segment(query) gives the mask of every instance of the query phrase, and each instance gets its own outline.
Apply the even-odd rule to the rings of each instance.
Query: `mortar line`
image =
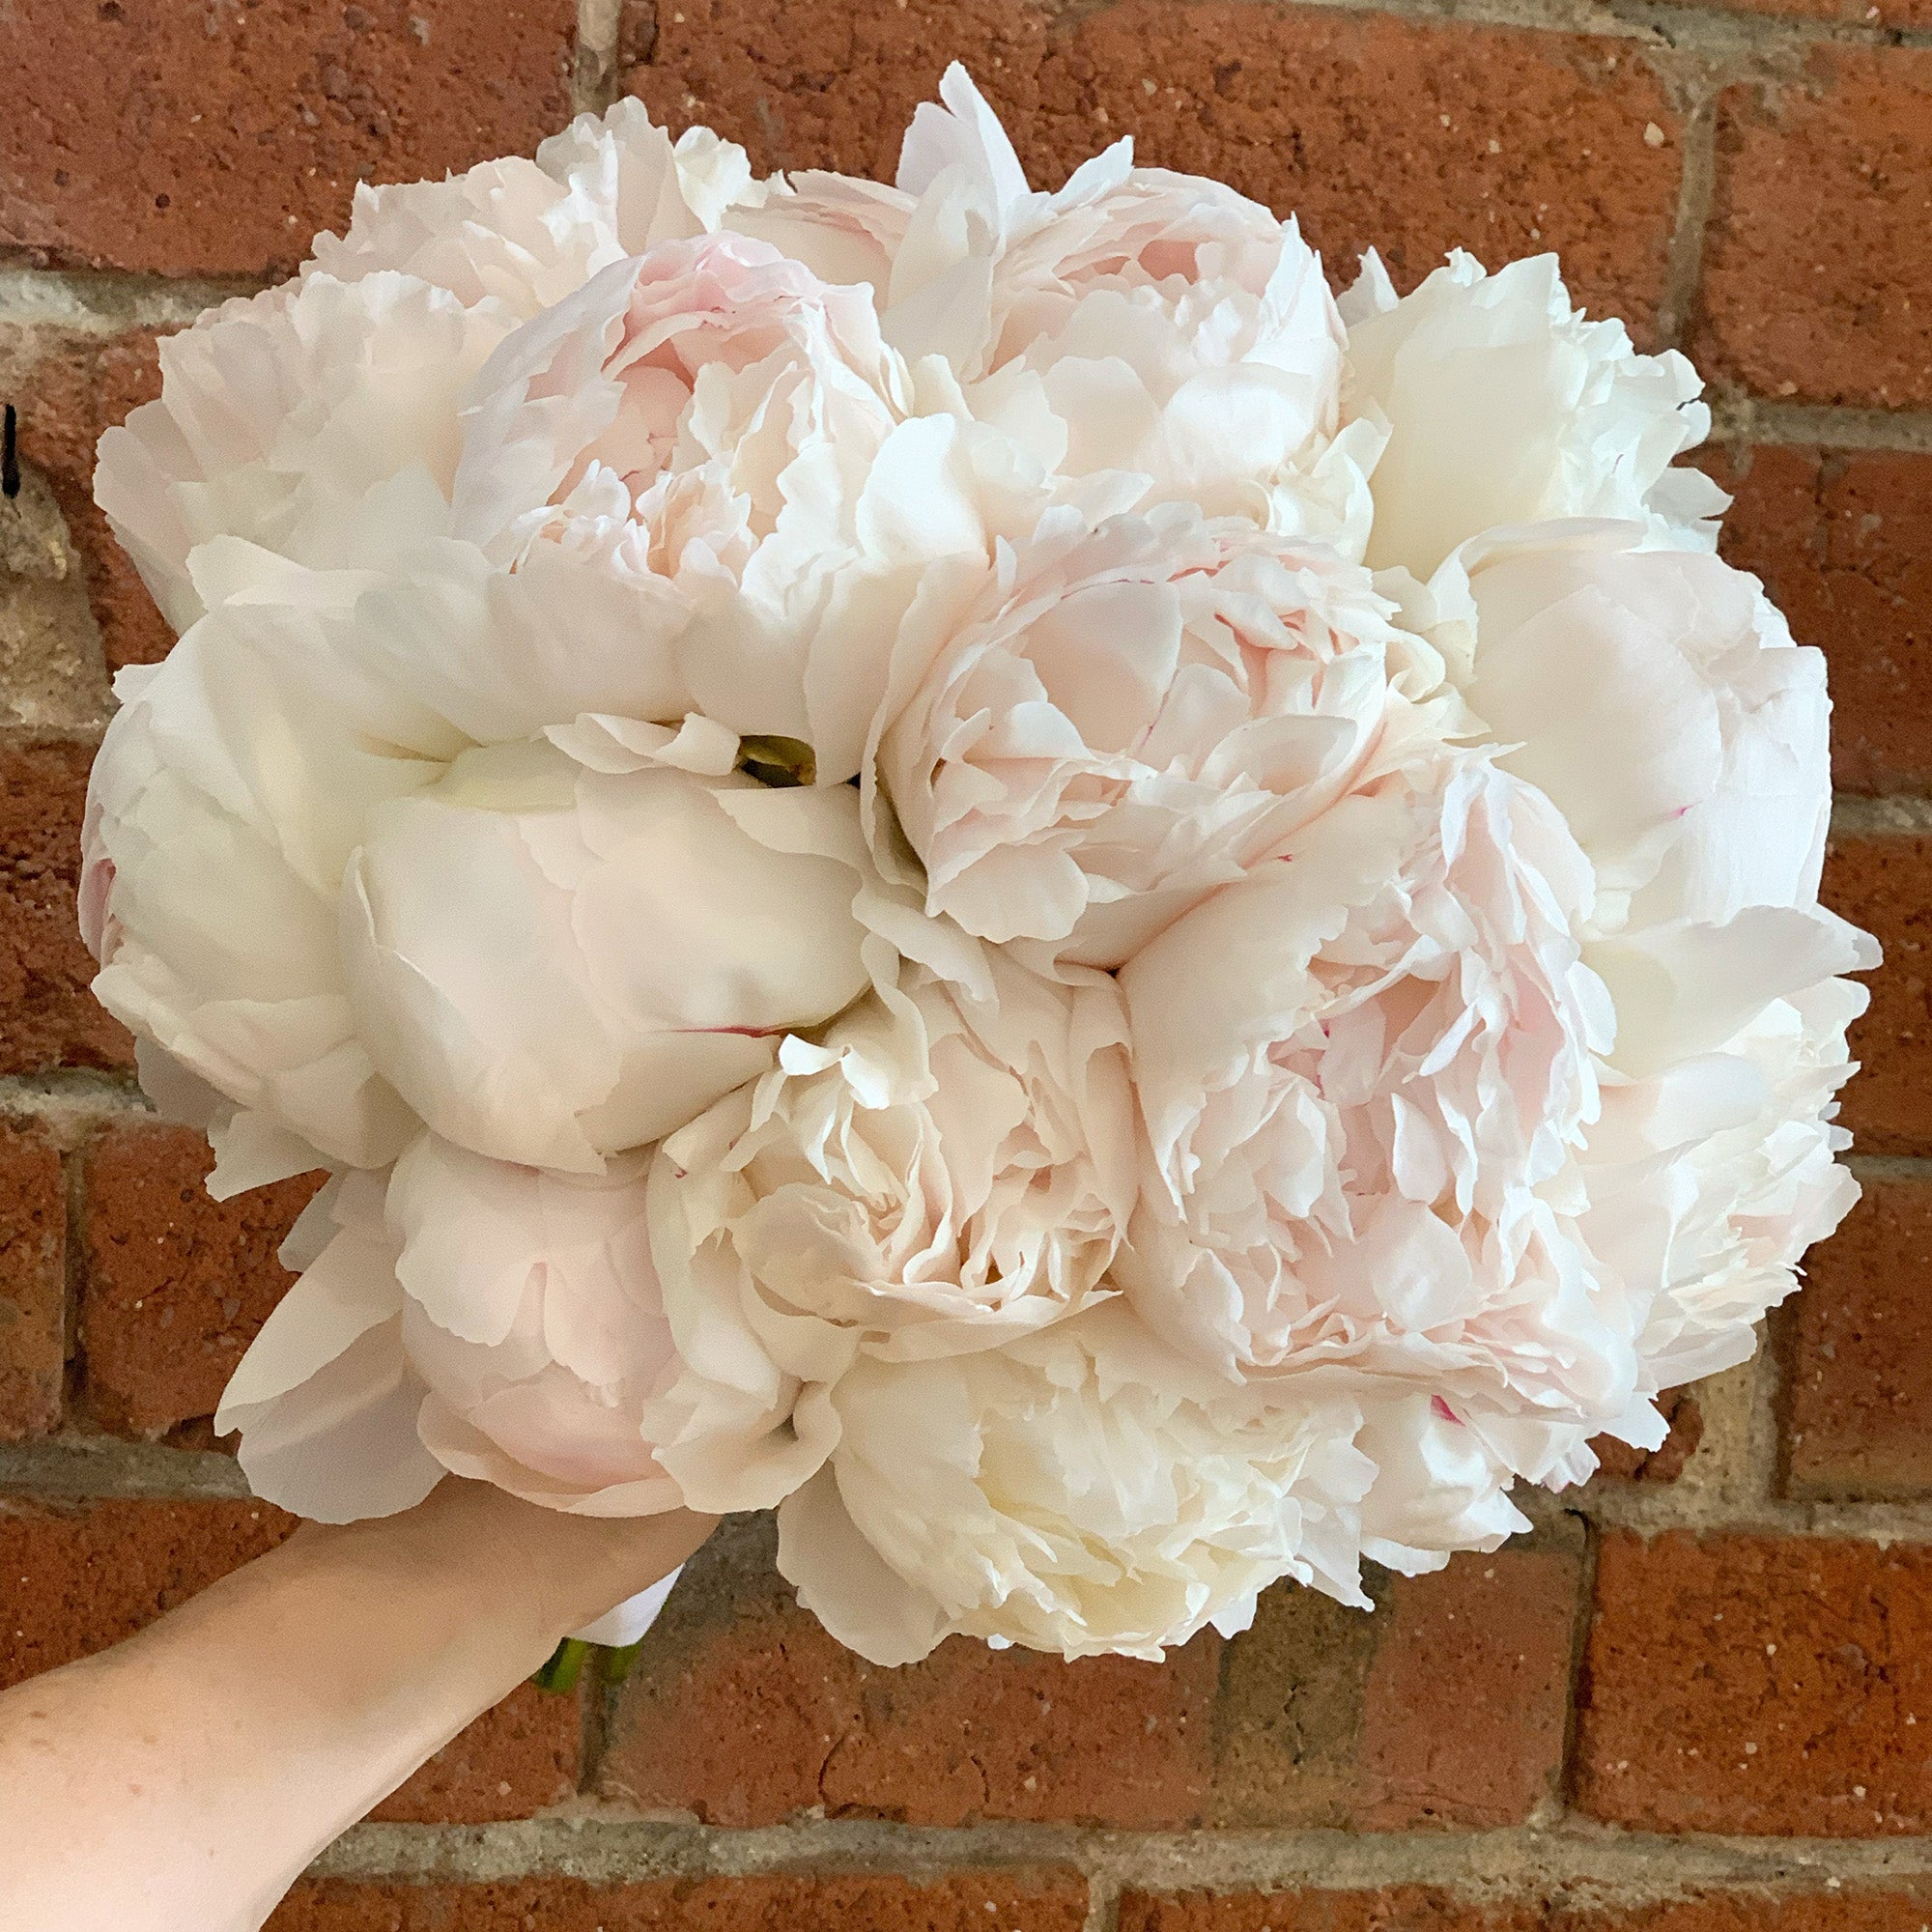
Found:
[[[68,1433],[35,1441],[0,1445],[0,1495],[20,1499],[87,1501],[116,1499],[179,1501],[250,1499],[247,1482],[234,1457],[215,1451],[183,1449],[163,1444]]]
[[[1565,1680],[1564,1723],[1555,1789],[1551,1799],[1558,1820],[1573,1804],[1580,1771],[1580,1716],[1588,1638],[1595,1612],[1601,1536],[1596,1525],[1579,1511],[1583,1533],[1583,1545],[1577,1571],[1577,1595],[1572,1618],[1571,1646]],[[1548,1822],[1539,1817],[1532,1821],[1539,1824]]]
[[[1118,1879],[1107,1873],[1091,1873],[1086,1875],[1088,1882],[1088,1911],[1082,1932],[1119,1932],[1121,1898],[1123,1888]]]
[[[669,1878],[887,1874],[921,1879],[965,1870],[1071,1867],[1117,1900],[1122,1890],[1368,1889],[1417,1883],[1467,1897],[1550,1895],[1583,1885],[1606,1903],[1656,1902],[1717,1887],[1793,1892],[1902,1884],[1932,1889],[1932,1839],[1773,1839],[1626,1833],[1572,1817],[1552,1828],[1522,1827],[1463,1833],[1215,1829],[1140,1833],[1015,1822],[954,1827],[907,1826],[885,1821],[804,1818],[789,1824],[742,1829],[620,1817],[582,1804],[517,1823],[475,1827],[358,1825],[310,1866],[312,1876],[395,1880],[565,1876],[602,1884]]]
[[[42,325],[82,333],[109,334],[132,327],[169,328],[186,324],[207,309],[236,296],[251,295],[270,285],[268,277],[175,278],[135,272],[35,268],[17,264],[0,264],[0,322]]]
[[[84,1369],[80,1346],[80,1313],[85,1278],[84,1247],[85,1220],[84,1185],[85,1145],[64,1148],[60,1154],[65,1218],[65,1243],[63,1257],[62,1351],[60,1415],[72,1415],[78,1406]]]
[[[623,0],[578,0],[575,58],[573,75],[573,110],[578,113],[603,113],[615,101],[618,91],[617,60]]]
[[[154,1110],[133,1080],[132,1072],[123,1076],[71,1068],[35,1076],[0,1076],[0,1116],[39,1121],[50,1128],[66,1151],[94,1128],[131,1119],[155,1120]]]
[[[1812,444],[1829,447],[1914,454],[1932,454],[1932,410],[1887,411],[1847,406],[1799,404],[1720,391],[1711,398],[1714,425],[1710,441],[1765,444]]]
[[[1248,4],[1285,10],[1307,7],[1466,24],[1646,42],[1657,46],[1728,57],[1769,79],[1787,74],[1792,58],[1819,45],[1911,49],[1932,44],[1932,29],[1771,14],[1679,0],[1247,0]],[[1061,20],[1076,20],[1108,13],[1122,0],[1074,0],[1058,11]]]
[[[1885,1155],[1862,1155],[1853,1152],[1844,1158],[1844,1163],[1861,1181],[1905,1180],[1921,1182],[1932,1180],[1932,1158],[1923,1156]]]
[[[1700,289],[1704,248],[1715,188],[1716,167],[1716,101],[1708,85],[1693,83],[1693,95],[1683,114],[1680,141],[1681,166],[1678,204],[1667,253],[1664,282],[1656,321],[1661,345],[1680,349],[1695,309]]]
[[[1834,837],[1855,837],[1917,835],[1932,832],[1932,800],[1914,795],[1868,796],[1837,793],[1833,800],[1830,828]]]

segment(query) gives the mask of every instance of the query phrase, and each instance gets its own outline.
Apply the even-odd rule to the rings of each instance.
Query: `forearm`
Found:
[[[32,1848],[0,1875],[0,1921],[71,1932],[252,1932],[308,1860],[468,1722],[534,1670],[562,1634],[675,1565],[703,1529],[693,1518],[611,1526],[554,1517],[464,1485],[446,1485],[421,1512],[382,1523],[303,1532],[128,1643],[0,1696],[0,1831],[10,1848]]]

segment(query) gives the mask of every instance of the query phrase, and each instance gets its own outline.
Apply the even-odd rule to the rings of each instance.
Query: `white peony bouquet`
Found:
[[[672,143],[634,101],[461,179],[359,191],[353,220],[287,285],[226,304],[163,345],[164,393],[102,440],[97,493],[182,639],[164,665],[125,670],[90,796],[81,911],[103,1004],[136,1033],[149,1094],[213,1137],[217,1194],[328,1169],[285,1252],[300,1275],[236,1372],[219,1416],[258,1494],[323,1520],[401,1510],[451,1470],[568,1512],[778,1509],[782,1569],[833,1634],[877,1662],[915,1660],[952,1632],[1065,1653],[1154,1656],[1208,1625],[1234,1631],[1284,1576],[1359,1605],[1363,1557],[1412,1574],[1523,1528],[1511,1485],[1582,1479],[1596,1434],[1656,1444],[1660,1390],[1732,1364],[1855,1195],[1833,1117],[1874,944],[1817,903],[1829,797],[1824,664],[1713,546],[1720,492],[1675,462],[1708,428],[1690,366],[1575,312],[1548,257],[1488,274],[1461,254],[1401,298],[1373,255],[1339,304],[1295,228],[1214,182],[1135,165],[1124,140],[1042,194],[958,68],[910,126],[895,185],[810,173],[754,181],[742,152],[700,128]]]

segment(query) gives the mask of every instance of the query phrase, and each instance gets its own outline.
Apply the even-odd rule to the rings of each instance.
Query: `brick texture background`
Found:
[[[1340,280],[1371,241],[1406,284],[1459,242],[1492,263],[1554,246],[1580,299],[1698,357],[1719,408],[1707,466],[1737,497],[1723,542],[1832,660],[1838,794],[1827,895],[1887,945],[1847,1108],[1867,1197],[1751,1364],[1675,1397],[1669,1441],[1536,1512],[1532,1536],[1423,1579],[1375,1578],[1373,1615],[1277,1589],[1247,1634],[1203,1637],[1165,1664],[1062,1662],[953,1642],[913,1669],[876,1670],[832,1645],[777,1577],[769,1522],[734,1520],[695,1561],[630,1675],[554,1698],[526,1687],[462,1735],[323,1861],[272,1918],[276,1931],[1135,1932],[1922,1932],[1932,1921],[1932,0],[234,0],[196,9],[110,0],[11,0],[0,27],[0,396],[18,408],[22,491],[0,504],[0,1686],[112,1642],[287,1534],[288,1520],[247,1499],[210,1422],[223,1381],[286,1283],[273,1252],[309,1181],[217,1206],[201,1191],[207,1151],[143,1110],[127,1037],[92,1002],[72,905],[85,779],[116,668],[164,656],[169,633],[89,499],[95,439],[156,387],[156,340],[210,301],[285,274],[363,181],[411,178],[531,146],[577,109],[634,94],[674,128],[707,120],[775,165],[889,172],[905,117],[952,55],[972,66],[1041,183],[1123,132],[1149,160],[1217,175],[1299,219]]]

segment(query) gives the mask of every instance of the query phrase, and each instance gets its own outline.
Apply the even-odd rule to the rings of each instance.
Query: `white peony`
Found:
[[[1240,877],[1345,793],[1380,739],[1393,678],[1427,687],[1440,672],[1414,665],[1364,573],[1318,546],[1267,537],[1243,523],[1208,523],[1179,508],[1088,526],[1070,510],[1051,513],[1028,542],[1000,546],[995,569],[954,609],[930,599],[905,627],[896,648],[872,777],[921,863],[926,908],[1044,968],[1059,960],[1112,969],[1215,888]]]
[[[969,946],[953,980],[908,962],[895,984],[825,1030],[821,1043],[787,1040],[777,1071],[724,1100],[663,1146],[651,1179],[653,1242],[671,1321],[713,1413],[696,1417],[665,1456],[696,1501],[720,1510],[776,1502],[799,1474],[802,1439],[824,1443],[822,1394],[866,1355],[897,1363],[996,1349],[1101,1299],[1135,1188],[1125,1021],[1110,983],[1059,986]],[[739,1390],[736,1419],[724,1422],[720,1389]]]
[[[642,1427],[646,1406],[679,1371],[649,1255],[641,1162],[615,1163],[603,1177],[563,1177],[489,1161],[423,1135],[387,1175],[358,1171],[331,1180],[312,1202],[284,1245],[283,1262],[303,1272],[270,1317],[224,1393],[216,1428],[241,1430],[240,1460],[256,1492],[316,1520],[342,1521],[410,1506],[451,1470],[553,1507],[596,1515],[648,1515],[681,1500]]]
[[[1281,530],[1327,533],[1348,518],[1350,465],[1321,465],[1337,425],[1343,331],[1317,257],[1295,228],[1212,180],[1133,165],[1127,139],[1083,164],[1056,193],[1032,192],[1009,136],[958,64],[940,82],[941,105],[921,105],[905,139],[895,188],[811,173],[771,183],[765,194],[725,217],[840,281],[864,281],[874,291],[887,338],[915,365],[942,368],[964,407],[1048,469],[1067,476],[1124,475],[1133,505],[1184,500],[1210,515],[1237,514]]]
[[[1375,511],[1367,561],[1425,581],[1461,543],[1492,527],[1569,517],[1637,518],[1662,539],[1706,550],[1716,547],[1715,518],[1729,498],[1701,471],[1672,467],[1680,454],[1703,440],[1711,422],[1695,371],[1678,352],[1639,355],[1618,320],[1591,322],[1572,306],[1552,255],[1524,259],[1488,276],[1475,259],[1458,250],[1406,298],[1399,298],[1373,250],[1341,307],[1349,326],[1345,389],[1349,413],[1386,434],[1371,476]]]
[[[914,1661],[953,1632],[1076,1657],[1107,1653],[1151,1658],[1212,1624],[1231,1634],[1251,1622],[1258,1591],[1285,1576],[1365,1606],[1359,1579],[1360,1506],[1374,1467],[1350,1443],[1362,1418],[1346,1394],[1320,1383],[1280,1391],[1232,1389],[1172,1358],[1119,1303],[993,1351],[907,1363],[863,1360],[831,1393],[838,1438],[829,1463],[780,1507],[780,1563],[806,1604],[842,1642],[882,1664]]]
[[[742,152],[703,132],[673,147],[636,103],[622,101],[601,124],[587,115],[542,146],[536,162],[512,156],[445,181],[358,188],[348,234],[317,237],[316,254],[297,281],[218,306],[160,343],[163,393],[103,436],[95,492],[163,611],[180,631],[203,609],[188,569],[189,553],[211,538],[233,535],[318,565],[352,560],[370,542],[384,545],[425,481],[448,496],[460,448],[466,387],[502,339],[618,261],[706,231],[751,184]]]
[[[1541,787],[1564,813],[1600,881],[1594,916],[1578,929],[1616,1008],[1616,1040],[1605,1065],[1603,1118],[1584,1149],[1591,1205],[1579,1225],[1641,1311],[1642,1395],[1747,1358],[1752,1322],[1792,1290],[1803,1250],[1831,1231],[1857,1197],[1856,1182],[1833,1159],[1848,1138],[1833,1122],[1836,1090],[1851,1073],[1844,1030],[1865,1006],[1864,990],[1834,977],[1877,965],[1876,945],[1817,903],[1830,799],[1824,659],[1796,645],[1756,581],[1701,553],[1647,549],[1636,526],[1554,526],[1470,546],[1433,587],[1450,658],[1466,664],[1469,701],[1508,750],[1501,762]]]
[[[1598,1104],[1594,1053],[1610,1045],[1608,1003],[1571,928],[1588,907],[1588,867],[1543,796],[1476,757],[1435,753],[1399,765],[1317,820],[1273,866],[1218,895],[1148,946],[1120,975],[1133,1028],[1140,1102],[1148,1129],[1147,1180],[1116,1278],[1143,1316],[1174,1344],[1231,1379],[1288,1378],[1336,1364],[1468,1406],[1614,1421],[1628,1408],[1636,1369],[1629,1339],[1598,1297],[1591,1260],[1567,1219],[1578,1203],[1569,1169]]]
[[[575,1172],[596,1171],[604,1155],[651,1143],[773,1063],[782,1035],[832,1018],[867,985],[852,906],[860,861],[857,799],[848,788],[768,790],[734,773],[709,779],[664,767],[621,774],[590,772],[543,742],[474,749],[459,756],[434,783],[376,808],[344,875],[341,944],[352,1010],[375,1063],[427,1123],[454,1142],[498,1158]]]
[[[240,1110],[216,1127],[225,1191],[318,1165],[384,1166],[424,1121],[474,1151],[584,1173],[675,1126],[774,1061],[784,1029],[828,1019],[867,984],[852,905],[867,870],[851,790],[769,790],[731,771],[737,740],[720,728],[633,729],[629,746],[584,731],[592,771],[544,740],[470,749],[445,764],[403,748],[410,711],[380,712],[334,647],[355,614],[331,624],[300,600],[313,580],[298,579],[288,608],[224,601],[196,625],[163,667],[128,673],[89,797],[83,898],[101,1003]]]

